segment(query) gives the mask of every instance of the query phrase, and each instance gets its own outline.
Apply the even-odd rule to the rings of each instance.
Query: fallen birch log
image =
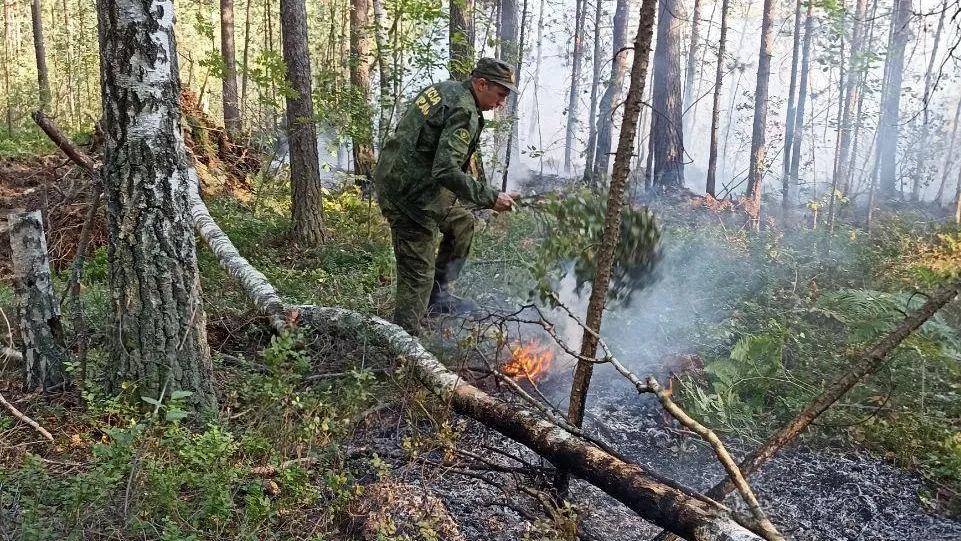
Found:
[[[468,416],[527,446],[555,464],[561,465],[576,476],[596,486],[636,512],[640,517],[692,541],[753,541],[762,539],[738,522],[730,509],[714,501],[670,485],[638,466],[624,462],[586,441],[539,417],[535,413],[512,406],[473,387],[451,372],[402,328],[379,318],[337,308],[310,306],[289,307],[285,305],[267,278],[243,258],[211,217],[197,190],[196,174],[191,171],[192,189],[191,211],[197,231],[214,252],[223,267],[241,283],[253,303],[277,323],[285,320],[284,314],[298,312],[301,323],[320,329],[328,328],[361,335],[384,345],[395,355],[405,361],[417,379],[460,413]]]

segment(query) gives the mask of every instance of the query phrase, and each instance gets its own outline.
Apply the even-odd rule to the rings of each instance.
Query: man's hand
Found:
[[[495,211],[501,212],[513,210],[515,203],[514,198],[518,197],[519,193],[513,192],[510,193],[502,192],[498,194],[497,199],[492,209]]]

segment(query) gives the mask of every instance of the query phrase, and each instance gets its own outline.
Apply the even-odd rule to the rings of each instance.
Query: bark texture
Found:
[[[195,240],[190,223],[187,160],[180,125],[180,83],[174,31],[174,2],[157,0],[150,4],[129,0],[104,0],[98,3],[105,135],[105,162],[102,173],[106,203],[110,277],[114,313],[109,390],[117,393],[125,381],[135,384],[135,395],[156,399],[175,390],[192,391],[191,404],[197,410],[216,411],[216,403],[195,250]]]
[[[450,55],[449,70],[451,78],[462,81],[466,80],[473,68],[474,62],[474,0],[451,0],[450,7],[449,42]]]
[[[238,90],[236,60],[236,50],[234,38],[234,11],[233,0],[220,0],[221,34],[221,52],[225,67],[222,91],[224,125],[227,131],[233,134],[238,134],[242,130],[240,111],[238,101]]]
[[[718,150],[718,142],[720,115],[720,101],[723,84],[726,38],[728,23],[729,0],[722,0],[720,34],[718,44],[718,53],[715,77],[715,83],[713,95],[712,118],[710,133],[709,160],[706,181],[706,193],[716,196],[716,185]]]
[[[755,220],[759,218],[763,180],[766,170],[766,123],[768,104],[770,66],[774,42],[773,21],[775,13],[775,0],[765,0],[762,18],[761,41],[758,59],[757,80],[755,94],[755,100],[753,130],[749,164],[747,196],[753,203],[751,211]]]
[[[885,198],[893,198],[897,190],[897,149],[900,130],[900,105],[906,45],[910,35],[910,20],[912,12],[912,0],[894,0],[886,65],[884,90],[881,97],[881,114],[878,127],[878,176],[880,189]]]
[[[614,118],[615,107],[620,102],[624,80],[631,57],[631,51],[625,49],[628,45],[628,28],[630,0],[617,0],[613,22],[613,60],[610,78],[600,101],[598,119],[597,142],[595,156],[594,169],[597,175],[607,177],[610,163],[614,125]]]
[[[352,0],[352,8],[350,12],[350,46],[351,50],[350,69],[351,84],[354,91],[354,106],[352,110],[354,116],[351,128],[354,132],[352,140],[352,149],[355,174],[369,179],[375,162],[373,144],[373,112],[370,106],[370,86],[371,50],[370,23],[369,19],[370,9],[370,0]]]
[[[660,0],[657,18],[657,41],[654,55],[652,112],[653,186],[665,189],[672,189],[684,186],[684,152],[682,121],[682,98],[680,56],[681,33],[684,21],[678,16],[681,5],[679,0]]]
[[[67,356],[60,319],[61,314],[52,283],[42,217],[40,211],[9,214],[8,221],[10,234],[11,256],[19,319],[20,336],[23,346],[22,354],[25,364],[25,389],[41,388],[45,391],[65,381],[64,362]]]
[[[291,234],[294,241],[305,246],[315,246],[323,243],[325,238],[316,125],[314,121],[312,98],[312,82],[308,49],[307,18],[304,0],[281,0],[280,5],[282,32],[283,55],[287,70],[288,81],[294,92],[286,98],[287,107],[286,117],[291,177],[292,219]]]

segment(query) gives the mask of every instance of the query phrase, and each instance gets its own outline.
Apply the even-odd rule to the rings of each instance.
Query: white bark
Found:
[[[25,364],[25,387],[29,389],[40,387],[46,390],[53,386],[64,382],[63,360],[67,354],[63,341],[63,336],[60,320],[61,312],[52,285],[41,211],[11,213],[8,218],[10,235],[11,255],[20,324],[19,325]]]

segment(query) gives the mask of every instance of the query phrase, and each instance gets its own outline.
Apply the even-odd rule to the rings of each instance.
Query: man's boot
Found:
[[[478,306],[472,300],[458,297],[450,293],[446,282],[441,282],[435,281],[429,299],[427,311],[429,315],[434,314],[466,314],[477,310]]]

